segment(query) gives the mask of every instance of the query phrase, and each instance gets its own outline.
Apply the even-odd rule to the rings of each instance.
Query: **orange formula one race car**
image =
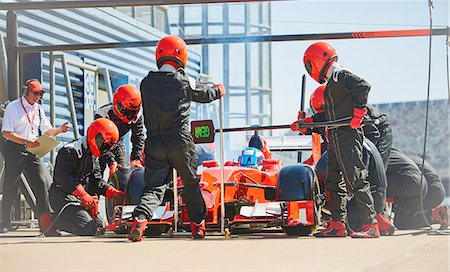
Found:
[[[308,165],[298,163],[285,165],[277,159],[265,157],[261,149],[262,137],[255,133],[250,142],[250,146],[243,150],[238,161],[230,161],[224,162],[223,171],[216,160],[202,161],[203,171],[199,176],[200,180],[199,184],[207,207],[206,227],[208,231],[217,231],[224,230],[225,235],[242,231],[256,231],[269,227],[280,227],[287,235],[298,236],[308,235],[315,231],[320,224],[320,208],[323,199],[314,170]],[[177,182],[167,191],[163,205],[156,210],[149,224],[145,234],[149,236],[158,236],[164,232],[169,232],[169,237],[173,230],[189,231],[190,226],[186,208],[183,202],[183,184],[181,178],[176,178]],[[144,169],[140,168],[131,172],[126,183],[126,192],[125,205],[115,205],[113,218],[107,228],[118,233],[126,233],[131,225],[131,214],[144,189]],[[311,149],[311,142],[309,138],[309,147],[302,146],[303,150]],[[221,177],[223,174],[223,184]]]

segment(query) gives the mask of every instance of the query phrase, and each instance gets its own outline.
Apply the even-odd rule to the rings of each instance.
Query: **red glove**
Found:
[[[88,209],[93,206],[95,205],[95,198],[87,193],[84,189],[82,185],[78,185],[74,191],[73,190],[72,195],[76,196],[80,198],[82,202],[82,206],[83,206]]]
[[[300,124],[309,124],[313,122],[313,121],[312,117],[306,117],[308,118],[300,119],[292,123],[290,127],[292,131],[298,131],[302,134],[305,134],[307,131],[308,129],[309,128],[304,126],[300,127]]]
[[[116,162],[113,162],[108,165],[109,171],[109,178],[110,178],[115,174],[117,170],[121,168],[121,165]]]
[[[142,168],[143,166],[140,160],[137,159],[130,162],[130,167],[133,168]]]
[[[302,111],[298,111],[298,113],[297,120],[304,119],[306,116],[306,112]]]
[[[108,187],[105,194],[106,198],[114,198],[114,196],[119,195],[124,195],[125,193],[119,190],[118,190],[112,186]]]
[[[226,93],[226,89],[224,85],[222,84],[215,84],[214,87],[218,88],[220,91],[220,96],[224,96]]]
[[[354,112],[353,117],[350,122],[350,127],[353,129],[361,128],[361,122],[364,117],[367,113],[367,111],[366,109],[362,109],[354,108]]]
[[[98,216],[98,207],[99,209],[98,201],[98,196],[92,196],[93,200],[94,198],[94,202],[89,208],[88,206],[87,210],[93,219],[97,218]]]

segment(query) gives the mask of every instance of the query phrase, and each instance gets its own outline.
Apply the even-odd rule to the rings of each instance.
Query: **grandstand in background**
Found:
[[[381,104],[374,105],[387,115],[393,128],[394,140],[393,146],[405,153],[413,153],[422,156],[423,151],[426,107],[426,101],[418,101],[414,102],[405,102]],[[450,104],[449,100],[431,100],[429,110],[429,117],[427,137],[426,159],[439,173],[442,178],[450,177],[450,165],[449,161],[450,151]]]
[[[393,146],[406,153],[413,153],[422,156],[424,144],[424,136],[426,108],[426,101],[418,101],[414,102],[405,102],[381,104],[374,105],[387,115],[393,128],[394,140]],[[445,186],[447,195],[450,195],[450,100],[431,100],[429,107],[429,117],[427,137],[426,155],[426,159],[438,172]]]

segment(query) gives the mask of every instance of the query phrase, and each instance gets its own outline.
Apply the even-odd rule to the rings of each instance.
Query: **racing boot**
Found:
[[[137,242],[142,241],[142,237],[144,232],[147,227],[148,221],[145,219],[139,219],[138,217],[134,217],[132,228],[129,235],[128,239],[132,241],[133,242]]]
[[[320,230],[313,235],[316,237],[320,237],[318,238],[327,237],[346,237],[348,233],[347,232],[346,227],[344,223],[340,221],[335,221],[331,218],[330,218],[324,229]]]
[[[371,224],[364,224],[360,230],[355,232],[353,232],[349,235],[353,238],[378,238],[380,235],[379,226],[378,228],[378,223],[375,223]]]
[[[52,219],[52,214],[48,213],[45,213],[41,214],[38,220],[41,233],[47,237],[56,237],[61,236],[54,224],[53,217]]]
[[[389,217],[387,217],[381,213],[377,213],[376,219],[378,223],[380,235],[382,236],[386,236],[393,235],[395,231],[395,228],[392,221],[391,221]]]
[[[432,210],[432,224],[439,224],[441,225],[440,229],[442,230],[447,229],[449,224],[450,210],[448,206],[438,206],[433,209]]]
[[[190,222],[191,228],[192,238],[195,239],[202,239],[204,238],[206,229],[204,220],[202,220],[201,223],[198,224],[192,221]]]

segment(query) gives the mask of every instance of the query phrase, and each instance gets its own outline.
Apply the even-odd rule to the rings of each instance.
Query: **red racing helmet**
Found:
[[[316,88],[316,89],[312,94],[310,97],[310,107],[313,113],[316,114],[320,112],[323,112],[324,109],[323,109],[325,102],[324,98],[324,94],[326,86],[326,84],[324,84]]]
[[[317,42],[308,47],[309,48],[305,51],[303,60],[306,69],[311,77],[322,85],[326,81],[326,73],[328,69],[338,58],[335,50],[332,46],[325,42]]]
[[[174,64],[179,67],[184,68],[186,67],[187,59],[187,48],[186,44],[184,40],[176,36],[166,36],[159,41],[156,47],[156,59],[158,68],[161,68],[162,65],[166,63],[170,63]]]
[[[141,108],[142,101],[140,92],[134,85],[126,84],[119,87],[114,94],[113,101],[113,110],[115,114],[119,117],[119,119],[128,124],[135,120]]]
[[[117,126],[110,120],[106,118],[100,118],[93,121],[87,130],[87,142],[89,149],[94,157],[98,157],[107,151],[114,145],[118,142],[119,136],[119,132]]]

